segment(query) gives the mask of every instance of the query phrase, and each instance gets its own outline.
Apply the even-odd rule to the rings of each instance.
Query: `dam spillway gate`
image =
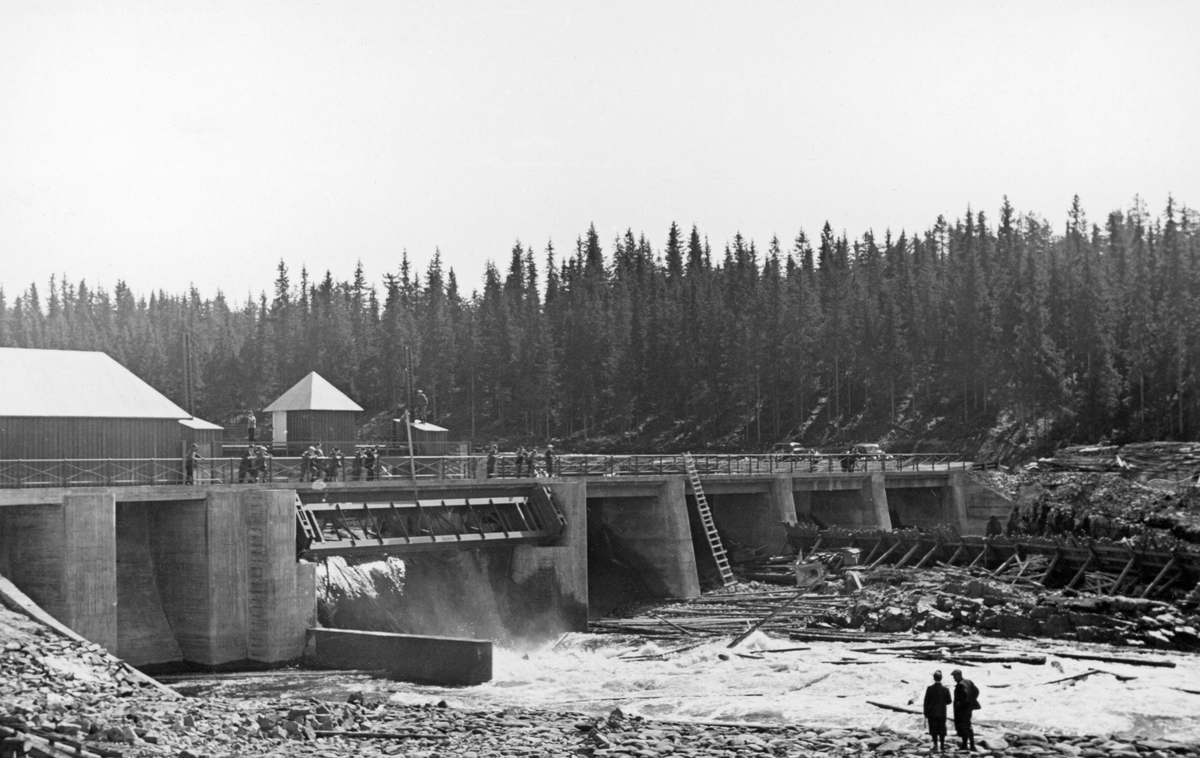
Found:
[[[528,495],[473,498],[436,499],[415,499],[411,501],[302,503],[298,495],[295,500],[297,523],[297,556],[306,559],[334,556],[395,555],[423,551],[473,548],[522,543],[549,544],[558,539],[566,526],[566,519],[545,487],[532,487]]]

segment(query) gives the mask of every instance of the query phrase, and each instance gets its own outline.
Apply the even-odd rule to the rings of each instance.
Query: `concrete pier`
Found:
[[[116,502],[117,492],[103,490],[63,496],[61,505],[28,505],[0,508],[0,570],[47,612],[87,638],[136,665],[187,663],[208,667],[253,663],[269,664],[298,659],[303,653],[304,631],[315,618],[315,567],[295,561],[295,521],[291,491],[207,491],[188,487],[192,499],[167,502]]]
[[[115,512],[114,493],[102,491],[63,494],[59,504],[47,506],[26,505],[0,509],[0,571],[50,614],[83,636],[110,649],[115,649],[118,635]]]
[[[588,497],[587,514],[590,539],[599,535],[605,544],[588,547],[603,551],[609,560],[618,562],[635,575],[642,586],[642,598],[692,598],[700,595],[695,552],[685,496],[685,485],[682,475],[658,478],[653,485],[636,486],[626,491],[607,491],[603,497]]]

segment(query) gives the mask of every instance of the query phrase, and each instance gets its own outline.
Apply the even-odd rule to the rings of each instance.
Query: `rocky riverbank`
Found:
[[[286,688],[280,697],[178,697],[147,683],[95,645],[71,641],[19,615],[0,608],[0,733],[16,736],[37,755],[113,758],[120,756],[186,758],[248,756],[392,756],[498,758],[505,756],[626,756],[642,758],[665,756],[893,756],[929,754],[915,716],[903,716],[911,728],[906,730],[883,724],[884,711],[844,700],[858,726],[814,727],[786,724],[657,721],[615,710],[602,717],[563,709],[481,706],[479,697],[466,706],[451,694],[438,702],[400,703],[396,694],[409,686],[392,683],[374,693],[358,691],[339,699],[312,697]],[[980,722],[980,756],[1102,758],[1200,758],[1200,745],[1131,736],[1061,734],[1006,729]],[[642,688],[647,682],[644,668],[629,673]],[[697,675],[710,658],[701,655],[693,664]]]

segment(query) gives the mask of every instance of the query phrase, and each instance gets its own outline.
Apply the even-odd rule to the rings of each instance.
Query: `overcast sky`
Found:
[[[1061,227],[1074,193],[1096,223],[1140,194],[1158,214],[1170,193],[1186,205],[1200,202],[1200,2],[733,2],[639,3],[163,2],[4,2],[0,4],[0,282],[9,298],[56,273],[109,288],[122,278],[138,293],[222,290],[237,302],[272,286],[277,262],[346,280],[360,258],[371,282],[398,268],[402,250],[423,270],[437,246],[466,292],[479,287],[486,259],[504,266],[514,241],[567,252],[593,222],[605,244],[629,227],[661,249],[670,223],[697,224],[717,250],[739,230],[764,248],[773,234],[788,243],[802,227],[814,237],[827,219],[838,232],[925,230],[941,214],[956,219],[970,206],[996,218],[1003,194],[1021,211],[1035,211]]]

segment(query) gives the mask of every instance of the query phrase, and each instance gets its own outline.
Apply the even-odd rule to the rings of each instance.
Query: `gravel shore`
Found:
[[[865,712],[863,728],[807,728],[801,725],[688,723],[655,721],[615,711],[600,717],[575,712],[520,708],[494,709],[451,707],[446,703],[406,705],[376,695],[357,693],[340,702],[286,695],[276,698],[176,697],[140,679],[125,665],[95,645],[71,641],[19,615],[0,609],[0,733],[21,737],[25,744],[49,755],[209,758],[241,756],[392,756],[487,758],[503,756],[758,756],[929,755],[928,740],[923,735],[889,729]],[[1008,732],[979,739],[979,756],[1082,758],[1200,758],[1200,745],[1105,735],[1060,735],[1037,732]]]

